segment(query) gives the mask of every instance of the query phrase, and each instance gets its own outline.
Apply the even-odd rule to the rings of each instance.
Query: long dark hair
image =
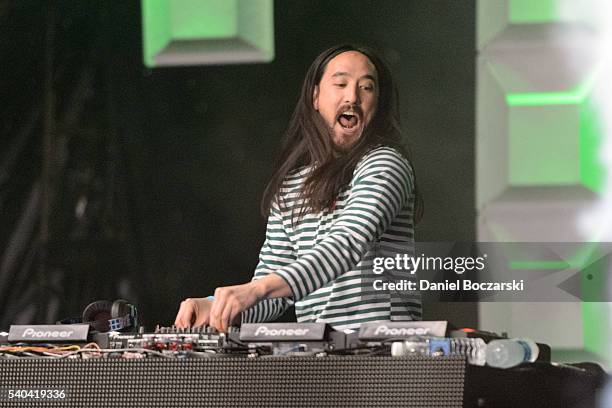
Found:
[[[393,147],[408,159],[407,150],[403,147],[399,116],[399,106],[398,93],[388,66],[374,51],[367,47],[344,44],[332,47],[321,53],[312,63],[306,75],[297,104],[285,133],[280,155],[273,175],[264,192],[261,204],[262,216],[267,216],[271,206],[286,176],[292,171],[304,165],[315,165],[302,186],[301,196],[305,201],[305,208],[315,212],[332,207],[341,189],[350,183],[355,167],[364,154],[373,148],[381,145]],[[313,107],[313,94],[315,86],[319,84],[329,61],[338,55],[348,51],[357,51],[366,56],[373,64],[377,72],[379,92],[377,109],[371,122],[367,125],[357,143],[346,152],[339,154],[334,147],[330,132],[322,117]],[[423,211],[423,202],[416,188],[415,179],[416,212],[415,217],[416,221],[421,219]]]

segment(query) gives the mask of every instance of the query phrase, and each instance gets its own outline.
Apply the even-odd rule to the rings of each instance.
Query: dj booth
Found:
[[[271,356],[254,358],[240,357],[218,357],[175,359],[154,358],[132,359],[93,359],[87,360],[20,358],[0,360],[1,391],[0,407],[290,407],[551,407],[593,407],[597,391],[603,383],[605,375],[592,367],[556,367],[549,364],[528,364],[508,370],[470,366],[462,356],[434,357],[415,356],[405,357],[369,356],[282,357]]]
[[[543,347],[537,358],[509,369],[499,369],[483,365],[484,338],[446,337],[446,322],[382,322],[364,322],[358,332],[348,333],[333,330],[323,323],[246,323],[223,334],[210,327],[183,328],[157,327],[154,332],[136,331],[89,332],[89,324],[59,325],[12,325],[9,333],[0,333],[0,407],[144,407],[148,408],[191,407],[386,407],[566,407],[579,408],[594,407],[596,395],[605,382],[606,376],[597,364],[557,365],[550,363],[550,356]]]

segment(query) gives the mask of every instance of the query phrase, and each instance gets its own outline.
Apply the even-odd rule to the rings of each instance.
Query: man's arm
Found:
[[[333,223],[328,235],[293,263],[274,271],[275,275],[282,277],[290,288],[293,300],[297,301],[353,268],[359,262],[370,247],[382,234],[407,202],[413,190],[413,179],[411,167],[396,151],[390,148],[380,148],[371,152],[356,169],[348,199],[342,212]],[[263,284],[262,293],[269,291],[266,296],[272,296],[277,293],[284,293],[284,289],[277,282],[270,281]]]

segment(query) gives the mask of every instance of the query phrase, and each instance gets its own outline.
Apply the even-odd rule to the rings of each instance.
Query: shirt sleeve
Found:
[[[282,277],[291,288],[294,301],[298,301],[348,271],[354,268],[374,242],[378,240],[407,202],[413,191],[414,181],[410,165],[401,155],[391,148],[380,148],[370,152],[355,169],[345,207],[333,223],[327,236],[314,245],[310,250],[291,263],[273,271]]]
[[[268,275],[275,270],[290,264],[296,260],[296,256],[293,245],[288,236],[283,225],[281,214],[276,202],[273,202],[268,219],[266,231],[266,237],[263,245],[260,251],[259,260],[252,280],[260,279]],[[247,323],[265,322],[274,320],[282,315],[293,303],[292,299],[283,297],[284,298],[272,298],[264,299],[242,313],[242,322]]]

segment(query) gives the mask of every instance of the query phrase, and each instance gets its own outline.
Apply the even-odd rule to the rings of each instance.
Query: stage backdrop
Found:
[[[477,119],[476,162],[478,225],[478,240],[483,241],[522,242],[580,242],[580,250],[570,254],[555,254],[552,250],[549,257],[524,264],[522,268],[539,271],[547,275],[551,286],[572,282],[587,296],[609,286],[610,265],[602,263],[598,274],[580,271],[599,259],[597,241],[610,240],[610,204],[602,206],[604,197],[610,195],[605,156],[610,161],[610,154],[604,155],[606,128],[610,131],[610,58],[612,9],[606,1],[547,0],[536,2],[520,0],[478,1],[477,18]],[[534,338],[553,346],[553,358],[560,361],[600,361],[606,365],[611,357],[609,304],[570,301],[553,303],[542,301],[537,303],[480,303],[479,308],[481,326],[496,330],[508,330],[513,336]]]

